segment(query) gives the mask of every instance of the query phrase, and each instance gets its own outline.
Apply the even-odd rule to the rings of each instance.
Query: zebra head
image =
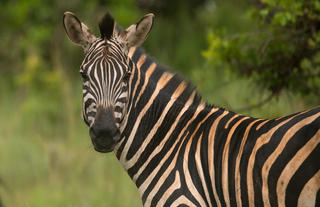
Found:
[[[80,21],[72,12],[65,12],[63,20],[65,30],[70,40],[84,48],[85,57],[80,68],[80,73],[83,80],[83,92],[82,115],[84,121],[89,127],[89,133],[96,152],[111,152],[118,141],[119,142],[121,135],[120,129],[121,123],[126,114],[126,110],[129,94],[128,87],[133,62],[128,56],[128,52],[131,47],[139,46],[146,38],[152,26],[154,15],[150,14],[145,15],[139,22],[130,26],[124,31],[119,33],[115,26],[115,22],[111,15],[107,13],[102,20],[99,25],[101,35],[100,39],[94,35],[85,24]]]

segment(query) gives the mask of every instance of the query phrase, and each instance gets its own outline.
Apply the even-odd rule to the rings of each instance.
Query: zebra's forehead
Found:
[[[94,52],[102,48],[109,48],[114,49],[121,50],[121,43],[119,43],[116,37],[113,37],[110,39],[97,38],[96,41],[93,42],[89,48],[87,54]]]
[[[105,39],[99,38],[94,42],[93,42],[88,50],[85,54],[85,57],[82,63],[82,66],[84,66],[93,60],[98,60],[96,59],[102,58],[106,60],[114,58],[119,59],[118,61],[126,61],[127,57],[124,53],[123,53],[121,44],[118,42],[116,38],[109,39]]]
[[[117,41],[116,39],[112,39],[108,40],[100,38],[91,45],[90,49],[86,55],[80,67],[80,73],[85,72],[89,72],[95,69],[96,68],[100,68],[104,70],[108,69],[107,68],[120,71],[119,75],[122,75],[125,71],[129,70],[128,60],[128,56],[123,52],[121,46]]]

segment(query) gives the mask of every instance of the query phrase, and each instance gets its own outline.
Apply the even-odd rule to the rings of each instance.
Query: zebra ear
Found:
[[[64,15],[63,20],[63,24],[67,35],[71,41],[83,47],[85,51],[87,50],[90,44],[96,40],[96,38],[92,33],[89,28],[76,17],[73,13],[69,12],[65,12]]]
[[[129,27],[123,32],[120,35],[120,37],[124,42],[128,48],[126,49],[130,49],[131,47],[135,47],[141,45],[146,38],[150,31],[152,27],[154,19],[154,14],[150,13],[150,14],[145,15],[140,21],[135,24],[134,24]]]

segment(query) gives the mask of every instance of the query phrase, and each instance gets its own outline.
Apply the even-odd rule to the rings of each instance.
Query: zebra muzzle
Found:
[[[116,126],[112,108],[98,108],[94,123],[90,129],[89,132],[94,148],[96,151],[104,153],[112,151],[113,149],[120,137],[120,133],[118,127]]]

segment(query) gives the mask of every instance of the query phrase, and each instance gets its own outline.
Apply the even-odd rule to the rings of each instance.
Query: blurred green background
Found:
[[[88,134],[88,129],[82,121],[80,116],[81,102],[81,79],[78,73],[83,56],[83,50],[71,43],[65,34],[62,24],[62,19],[64,11],[72,11],[98,35],[98,22],[107,10],[111,12],[119,24],[126,27],[135,22],[146,13],[153,11],[156,15],[154,27],[143,47],[162,64],[170,66],[171,70],[180,73],[194,84],[204,99],[211,103],[246,115],[270,118],[284,115],[315,106],[319,103],[319,65],[320,59],[319,46],[320,38],[319,17],[320,5],[316,0],[305,6],[303,1],[246,0],[242,1],[182,0],[173,1],[137,0],[92,0],[88,1],[72,0],[67,1],[53,0],[1,0],[0,6],[0,206],[25,207],[75,206],[79,207],[120,206],[141,206],[140,198],[135,187],[113,153],[101,154],[94,151]],[[293,41],[291,34],[300,36],[297,41]]]

